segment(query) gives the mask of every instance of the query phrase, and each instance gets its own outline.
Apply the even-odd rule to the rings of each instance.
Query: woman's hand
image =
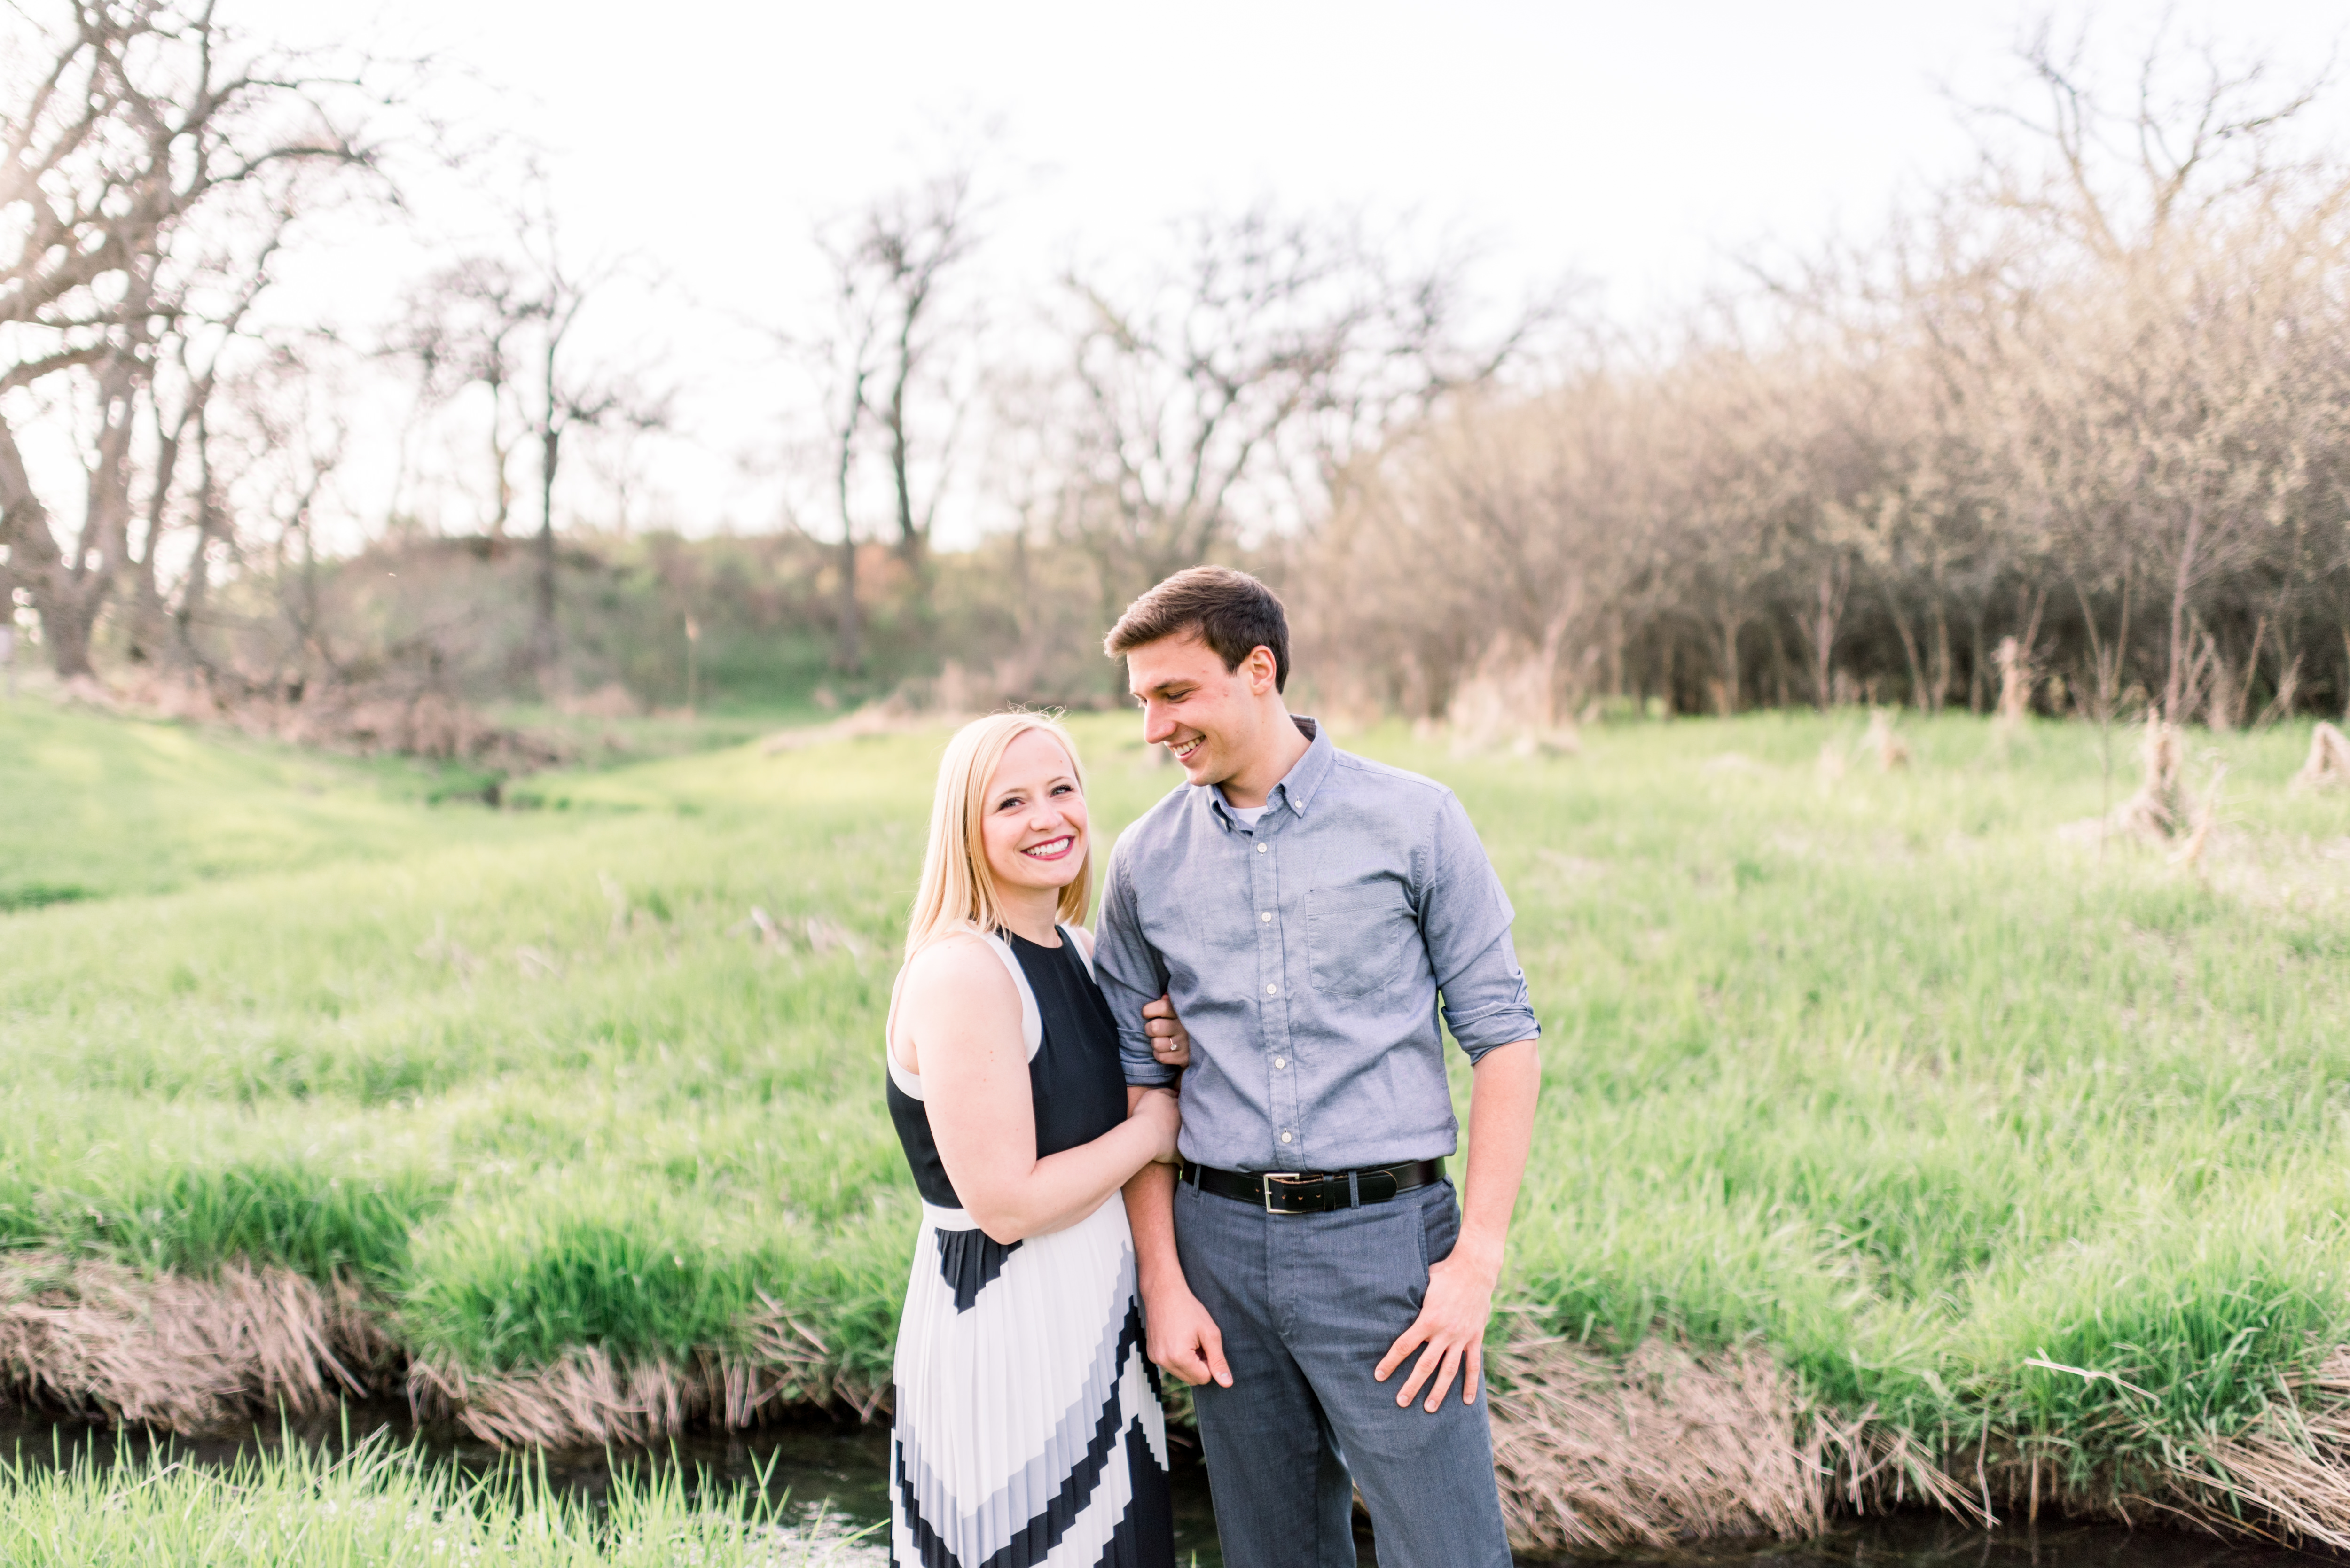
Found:
[[[1130,1114],[1130,1119],[1143,1123],[1150,1131],[1153,1146],[1152,1163],[1175,1165],[1179,1160],[1175,1143],[1181,1125],[1177,1096],[1170,1089],[1151,1088],[1142,1091]]]
[[[1169,995],[1164,995],[1144,1006],[1145,1030],[1149,1036],[1154,1058],[1160,1065],[1180,1069],[1188,1067],[1191,1062],[1191,1044],[1188,1033],[1176,1016]]]

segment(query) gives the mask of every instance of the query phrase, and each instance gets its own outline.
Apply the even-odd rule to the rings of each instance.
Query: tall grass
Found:
[[[2229,764],[2229,819],[2199,867],[2061,830],[2110,805],[2091,732],[2035,724],[2004,742],[1968,718],[1906,724],[1914,767],[1819,785],[1812,762],[1857,719],[1770,716],[1593,728],[1578,759],[1458,761],[1388,729],[1349,743],[1447,779],[1465,799],[1518,906],[1518,943],[1545,1027],[1544,1120],[1513,1240],[1510,1299],[1550,1329],[1619,1350],[1654,1334],[1764,1347],[1819,1397],[1937,1434],[2044,1435],[2082,1474],[2237,1429],[2326,1345],[2350,1338],[2350,1176],[2339,1156],[2350,1111],[2350,799],[2284,792],[2308,736],[2293,729],[2198,742]],[[323,864],[307,817],[287,816],[288,867],[0,915],[0,1236],[199,1272],[235,1255],[367,1279],[409,1348],[481,1370],[535,1366],[587,1345],[630,1358],[724,1346],[771,1302],[818,1336],[844,1368],[882,1375],[917,1210],[878,1096],[879,1033],[938,743],[925,733],[772,754],[754,747],[535,782],[543,810],[498,814],[392,802],[362,777],[301,797],[398,825],[400,853],[358,834],[352,855]],[[1104,837],[1176,781],[1147,763],[1130,719],[1080,720]],[[158,744],[144,726],[22,711],[0,720],[88,753]],[[7,847],[20,878],[99,853],[70,836]],[[271,783],[256,779],[238,811],[266,818]],[[775,943],[747,918],[755,904],[791,939]]]
[[[629,1568],[695,1563],[707,1568],[870,1568],[887,1555],[865,1532],[842,1531],[820,1517],[786,1521],[759,1493],[744,1489],[719,1496],[696,1496],[675,1471],[618,1470],[600,1507],[564,1492],[526,1464],[476,1477],[376,1439],[333,1458],[289,1439],[217,1469],[172,1460],[167,1454],[103,1462],[83,1449],[61,1465],[39,1456],[0,1456],[0,1561],[16,1568],[95,1568],[169,1563],[177,1568]]]

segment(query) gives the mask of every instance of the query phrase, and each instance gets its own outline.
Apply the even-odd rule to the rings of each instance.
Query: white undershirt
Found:
[[[1227,814],[1244,828],[1252,830],[1268,807],[1242,808],[1227,805],[1224,808]]]

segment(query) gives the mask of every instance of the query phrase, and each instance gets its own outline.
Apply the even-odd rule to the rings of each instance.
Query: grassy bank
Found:
[[[886,1560],[885,1546],[816,1515],[782,1520],[748,1495],[696,1499],[675,1480],[619,1474],[601,1509],[558,1491],[527,1466],[480,1479],[377,1442],[332,1459],[292,1442],[222,1469],[172,1462],[161,1457],[101,1464],[84,1455],[61,1467],[19,1457],[0,1459],[0,1561],[17,1568],[112,1568],[169,1562],[177,1568],[653,1568],[688,1563],[720,1568],[868,1568]]]
[[[2228,764],[2223,826],[2199,866],[2065,830],[2128,793],[2128,735],[2107,777],[2095,731],[2041,724],[2004,746],[1972,719],[1908,723],[1915,767],[1820,780],[1821,745],[1857,738],[1856,718],[1768,716],[1593,728],[1574,760],[1458,759],[1391,729],[1348,742],[1456,786],[1517,902],[1519,944],[1545,1026],[1546,1099],[1506,1291],[1534,1327],[1614,1357],[1659,1334],[1706,1352],[1760,1348],[1809,1399],[1962,1449],[2109,1489],[2200,1453],[2259,1419],[2350,1330],[2350,799],[2287,794],[2305,730],[2195,740]],[[785,1323],[851,1384],[882,1379],[916,1211],[877,1093],[879,1032],[940,735],[878,736],[773,754],[757,746],[530,782],[531,811],[430,805],[379,774],[219,744],[198,734],[22,705],[0,714],[10,822],[0,835],[0,886],[81,888],[0,915],[0,1243],[199,1274],[235,1259],[361,1281],[406,1352],[466,1374],[515,1374],[598,1351],[618,1365],[748,1354]],[[1097,824],[1115,828],[1170,787],[1123,716],[1083,718]]]

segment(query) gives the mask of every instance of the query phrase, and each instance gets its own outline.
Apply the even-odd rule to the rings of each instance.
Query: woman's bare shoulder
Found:
[[[942,996],[951,996],[965,1002],[1001,991],[1007,998],[1014,995],[1009,972],[989,941],[975,931],[954,934],[925,945],[906,963],[905,1000],[918,1003]]]

